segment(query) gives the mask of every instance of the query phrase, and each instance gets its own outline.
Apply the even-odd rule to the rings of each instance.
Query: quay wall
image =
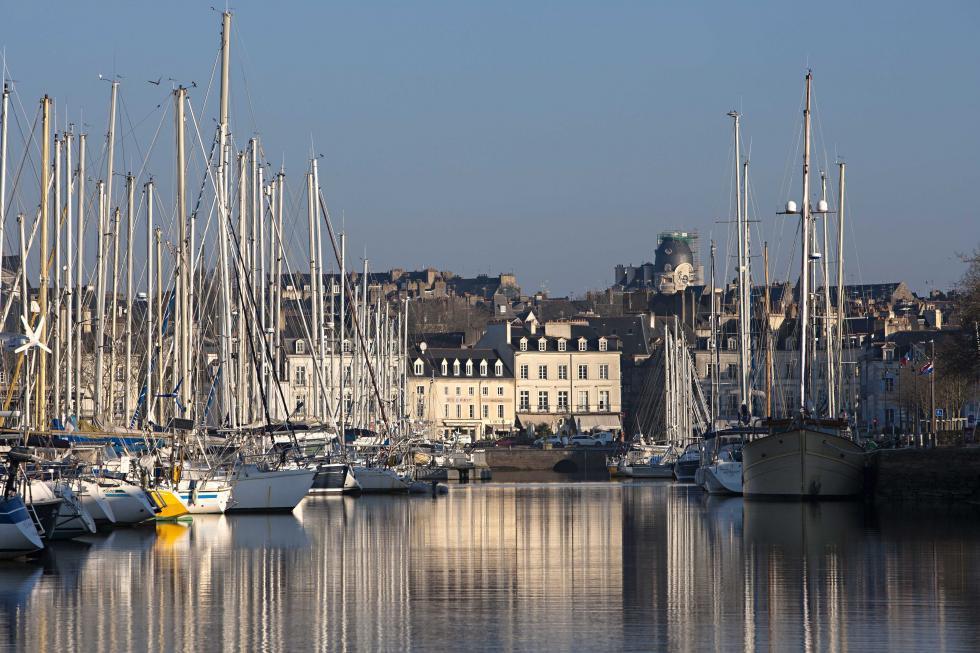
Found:
[[[606,448],[582,449],[573,448],[549,449],[519,448],[494,448],[485,450],[485,460],[488,467],[495,471],[552,471],[562,473],[578,473],[590,471],[604,471],[606,467],[606,456],[611,450]]]
[[[876,502],[889,503],[923,501],[927,502],[962,503],[980,505],[980,448],[952,448],[880,450],[869,455],[867,471],[868,492]]]

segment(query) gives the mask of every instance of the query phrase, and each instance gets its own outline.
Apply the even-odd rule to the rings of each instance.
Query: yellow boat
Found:
[[[170,491],[169,489],[157,487],[150,490],[149,493],[155,505],[159,511],[154,518],[159,521],[174,520],[190,513],[188,508],[175,492]]]

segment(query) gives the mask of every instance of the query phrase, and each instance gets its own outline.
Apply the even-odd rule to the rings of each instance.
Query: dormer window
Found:
[[[351,351],[351,344],[349,340],[344,340],[342,345],[344,353],[350,353]]]
[[[727,350],[732,351],[737,350],[737,339],[734,337],[729,337],[727,340]]]
[[[442,376],[447,376],[448,374],[448,362],[444,359],[441,363],[441,372]]]
[[[488,370],[487,360],[482,360],[480,363],[480,376],[483,377],[487,376]]]
[[[454,361],[453,366],[453,375],[455,376],[459,376],[460,374],[460,363],[458,359]]]
[[[546,351],[547,347],[546,339],[542,338],[538,340],[538,351],[542,351],[540,352]]]
[[[303,354],[306,352],[305,341],[303,340],[297,340],[295,343],[295,354]]]
[[[503,367],[502,362],[498,360],[495,364],[495,376],[499,377],[503,376]]]
[[[473,374],[473,365],[472,360],[468,360],[465,366],[465,370],[466,376],[472,376]]]
[[[559,352],[563,352],[567,350],[567,345],[566,340],[563,338],[558,340],[557,348]]]
[[[527,349],[528,343],[527,338],[521,338],[519,346],[520,351],[527,351]]]
[[[580,338],[578,341],[578,350],[581,351],[586,351],[587,347],[587,342],[585,338]]]
[[[416,360],[414,364],[414,372],[416,376],[422,376],[424,373],[424,363],[420,360]]]
[[[599,339],[599,351],[604,352],[608,350],[608,343],[607,339],[603,337]]]

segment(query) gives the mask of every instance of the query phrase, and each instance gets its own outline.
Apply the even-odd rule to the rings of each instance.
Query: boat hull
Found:
[[[386,468],[355,466],[352,469],[356,480],[360,486],[363,493],[407,493],[410,485],[393,470]]]
[[[246,465],[236,472],[230,502],[226,509],[229,512],[262,511],[292,511],[310,490],[316,472],[312,469],[261,470],[252,465]]]
[[[225,512],[231,500],[232,486],[216,481],[197,481],[192,488],[189,482],[182,483],[178,490],[177,495],[187,508],[190,514],[221,514]]]
[[[111,506],[105,495],[103,488],[96,481],[81,481],[81,490],[79,497],[84,507],[91,515],[97,526],[110,525],[115,523],[116,519]]]
[[[717,462],[700,469],[702,476],[702,486],[709,494],[720,495],[737,495],[742,494],[742,464],[738,462]]]
[[[699,465],[699,461],[695,459],[693,460],[679,460],[674,464],[672,472],[675,479],[681,482],[693,482],[695,479],[695,474]]]
[[[103,492],[116,518],[116,523],[120,525],[135,525],[152,518],[155,514],[155,510],[142,488],[128,483],[115,482],[103,485]]]
[[[743,448],[743,494],[748,497],[826,498],[858,496],[863,492],[865,455],[863,449],[849,439],[821,429],[805,425],[747,442]]]
[[[58,512],[58,516],[54,527],[51,532],[49,539],[54,540],[72,539],[76,537],[94,534],[96,530],[95,520],[85,508],[77,495],[66,485],[59,485],[54,488],[54,493],[62,499]]]
[[[360,488],[349,466],[343,463],[328,463],[319,465],[309,490],[309,494],[334,494],[359,492]]]
[[[18,496],[14,496],[0,501],[0,558],[11,558],[30,554],[43,548],[43,543],[40,535],[22,499]]]
[[[164,521],[177,519],[185,515],[190,514],[188,508],[176,493],[166,488],[159,487],[151,490],[148,493],[157,510],[155,517],[157,521]]]

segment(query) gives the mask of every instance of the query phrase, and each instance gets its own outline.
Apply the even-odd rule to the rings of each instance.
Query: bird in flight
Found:
[[[162,76],[155,80],[148,80],[147,79],[148,83],[159,86],[162,80]]]

